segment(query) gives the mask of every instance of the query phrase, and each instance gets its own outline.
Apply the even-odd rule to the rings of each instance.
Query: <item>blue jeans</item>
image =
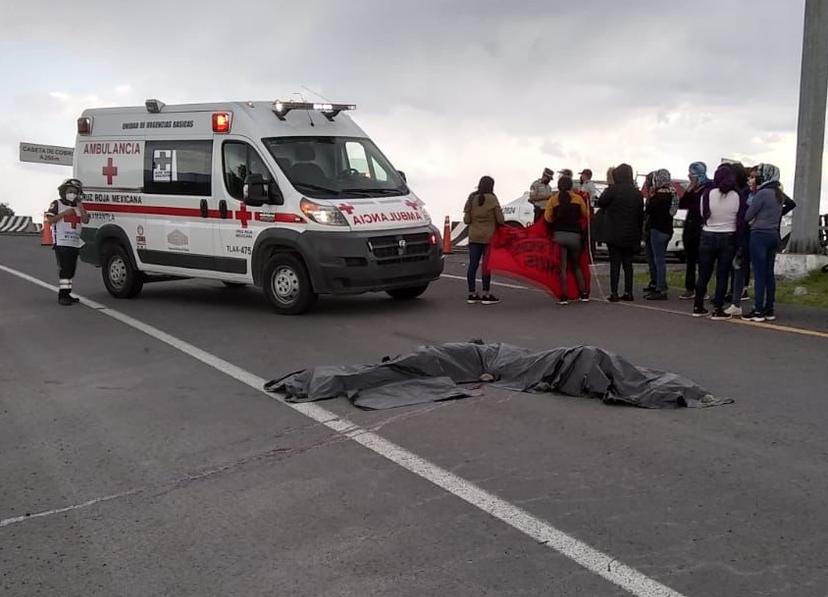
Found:
[[[727,289],[732,268],[732,262],[737,248],[736,233],[703,231],[701,236],[699,252],[699,277],[696,288],[695,306],[699,309],[703,308],[708,285],[714,271],[714,263],[716,274],[716,286],[713,301],[713,307],[717,309],[723,308]]]
[[[652,255],[652,266],[655,272],[656,292],[667,292],[666,265],[666,254],[671,235],[662,232],[655,229],[651,229],[650,234],[650,244]]]
[[[745,233],[737,248],[737,255],[734,259],[734,269],[731,278],[731,286],[732,302],[734,306],[741,307],[742,294],[745,286],[749,284],[751,267],[750,266],[749,233]]]
[[[469,242],[469,261],[467,273],[467,278],[469,293],[472,294],[476,292],[476,276],[478,268],[488,248],[488,244],[482,243],[475,243]],[[484,270],[482,277],[483,290],[484,294],[490,292],[491,279],[491,275]]]
[[[754,274],[755,287],[754,308],[757,312],[764,313],[774,309],[776,286],[774,272],[775,258],[779,241],[779,235],[777,231],[765,230],[752,230],[750,236],[750,253]]]
[[[652,230],[648,231],[645,231],[644,237],[645,247],[645,253],[648,266],[649,278],[648,287],[655,288],[657,275],[655,264],[655,261],[651,239]]]

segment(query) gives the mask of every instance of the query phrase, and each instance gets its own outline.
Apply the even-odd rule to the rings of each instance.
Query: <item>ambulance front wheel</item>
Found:
[[[275,253],[266,264],[263,279],[263,289],[266,297],[271,304],[279,313],[292,315],[304,313],[316,303],[318,297],[313,289],[304,264],[300,258],[290,253]]]
[[[143,285],[142,273],[133,267],[125,249],[120,244],[110,243],[103,248],[102,255],[102,275],[104,284],[110,294],[117,298],[132,298],[139,294]]]
[[[386,291],[388,295],[397,300],[412,300],[422,295],[428,289],[428,284],[418,286],[394,289]]]

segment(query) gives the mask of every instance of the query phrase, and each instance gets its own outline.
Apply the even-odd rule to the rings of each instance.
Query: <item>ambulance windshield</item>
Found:
[[[398,196],[408,194],[409,190],[401,177],[370,139],[346,137],[282,137],[262,139],[265,145],[282,171],[299,192],[312,198],[348,198]]]

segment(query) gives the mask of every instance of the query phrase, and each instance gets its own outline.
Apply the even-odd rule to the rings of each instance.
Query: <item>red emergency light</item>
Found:
[[[77,119],[77,130],[78,134],[85,135],[91,134],[92,126],[92,117],[82,117]]]
[[[223,112],[212,113],[212,128],[214,133],[229,133],[231,126],[231,113]]]

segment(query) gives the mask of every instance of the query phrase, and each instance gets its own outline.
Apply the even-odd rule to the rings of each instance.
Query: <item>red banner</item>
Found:
[[[489,245],[484,264],[485,270],[519,278],[542,287],[559,298],[565,296],[571,299],[579,296],[578,289],[571,262],[567,270],[567,284],[564,294],[561,287],[560,271],[561,255],[560,246],[554,242],[552,232],[548,229],[545,221],[541,219],[533,225],[527,228],[505,226],[499,227]],[[580,267],[583,274],[587,292],[590,288],[589,248],[585,246],[580,255]]]

